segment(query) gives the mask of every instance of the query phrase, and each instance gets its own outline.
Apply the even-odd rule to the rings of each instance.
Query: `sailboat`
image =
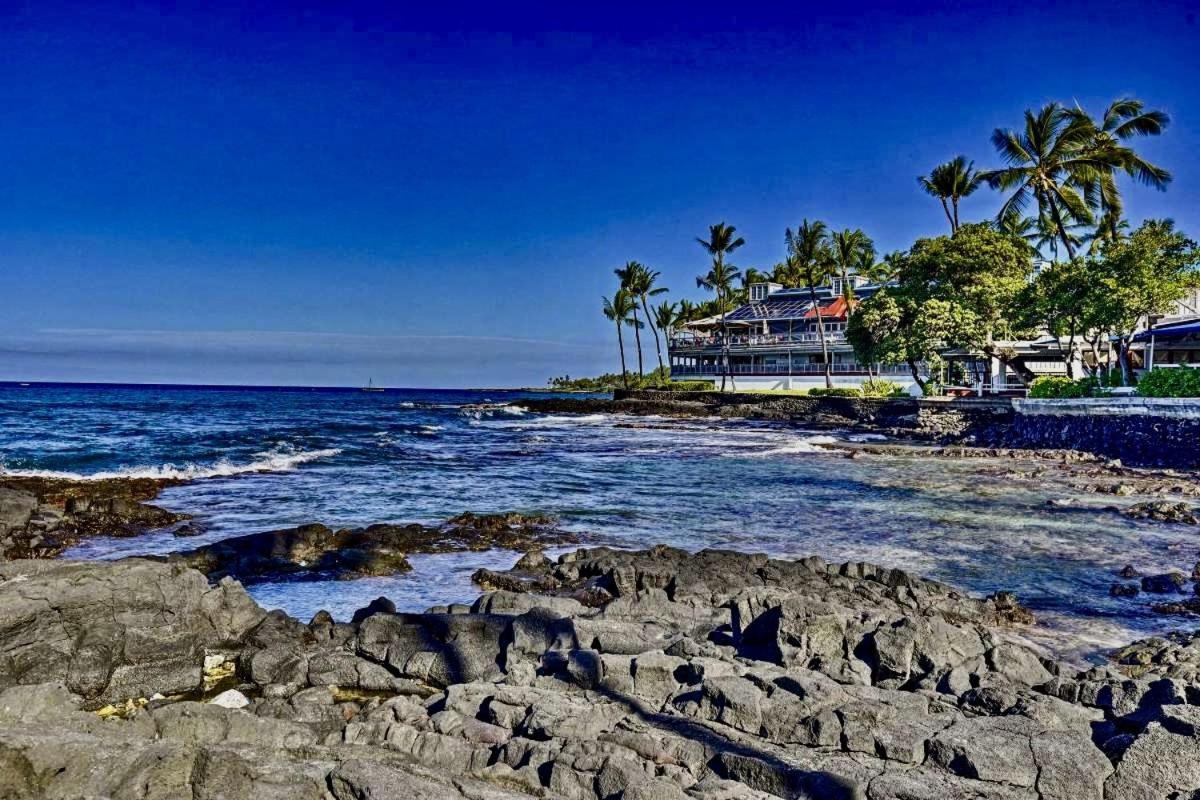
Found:
[[[381,387],[373,387],[373,380],[369,379],[367,387],[361,387],[361,391],[368,392],[383,392],[386,390]]]

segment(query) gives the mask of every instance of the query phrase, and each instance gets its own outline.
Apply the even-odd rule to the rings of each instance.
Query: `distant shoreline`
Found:
[[[222,391],[234,390],[287,391],[295,392],[308,391],[363,392],[362,386],[214,384],[110,382],[65,381],[36,381],[2,380],[0,384],[0,389],[9,388],[100,388],[117,389],[121,388],[179,390]],[[479,387],[457,388],[422,387],[373,387],[373,392],[439,392],[462,393],[499,392],[535,394],[595,394],[590,392],[558,390],[542,387]]]

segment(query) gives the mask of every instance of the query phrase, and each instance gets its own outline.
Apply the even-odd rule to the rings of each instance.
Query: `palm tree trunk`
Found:
[[[945,198],[941,196],[940,200],[946,216],[951,228],[952,235],[956,232],[957,228],[955,219],[951,214],[950,210]]]
[[[952,197],[953,214],[952,233],[956,233],[959,227],[960,227],[958,211],[958,197]]]
[[[810,296],[817,314],[818,329],[819,337],[822,349],[824,368],[824,374],[827,389],[833,389],[832,384],[831,367],[826,339],[823,324],[823,318],[818,300],[817,300],[814,288],[810,284]]]
[[[722,378],[721,391],[725,392],[726,377],[727,373],[733,389],[736,391],[736,386],[733,382],[732,370],[730,352],[730,347],[726,317],[726,311],[723,294],[718,293],[718,301],[721,305],[722,347]]]
[[[638,357],[638,367],[639,377],[644,378],[643,356],[640,335],[640,322],[638,318],[636,304],[633,308],[633,313],[635,337]]]
[[[656,351],[660,372],[665,371],[664,363],[662,358],[661,345],[658,328],[654,325],[653,318],[647,306],[646,295],[641,295],[641,303],[647,318],[647,322],[650,327],[655,339]]]
[[[1053,214],[1053,218],[1058,229],[1059,233],[1067,252],[1069,260],[1073,261],[1075,256],[1075,252],[1064,224],[1057,203],[1051,201],[1051,207]],[[1057,253],[1055,259],[1057,261]]]
[[[621,365],[623,385],[627,391],[629,387],[628,373],[626,365],[625,353],[623,343],[622,322],[619,318],[616,324],[617,330]]]

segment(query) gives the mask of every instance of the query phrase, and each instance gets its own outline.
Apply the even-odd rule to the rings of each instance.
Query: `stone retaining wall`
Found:
[[[905,430],[942,440],[983,446],[1040,449],[1075,449],[1121,460],[1131,465],[1200,469],[1200,399],[1124,397],[1063,400],[1040,400],[997,398],[870,398],[818,397],[772,393],[671,392],[651,391],[615,392],[616,400],[694,402],[725,409],[740,406],[750,411],[762,405],[797,422],[845,422],[894,430]]]

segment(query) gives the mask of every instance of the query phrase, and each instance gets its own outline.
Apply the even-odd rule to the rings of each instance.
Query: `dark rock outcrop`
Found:
[[[574,798],[578,800],[766,800],[772,798],[1067,800],[1188,797],[1200,780],[1200,636],[1139,642],[1117,654],[1117,664],[1079,672],[1042,657],[1013,637],[1029,619],[1010,595],[981,600],[906,573],[859,563],[790,562],[714,550],[695,554],[661,547],[634,553],[597,549],[521,560],[521,576],[540,575],[544,593],[494,591],[454,613],[397,614],[379,600],[347,624],[320,613],[308,624],[257,608],[232,580],[212,588],[198,572],[144,559],[117,563],[12,562],[0,569],[0,797],[239,798]],[[608,598],[588,607],[576,597]]]
[[[189,566],[216,578],[231,576],[248,583],[269,580],[349,579],[366,576],[389,575],[411,570],[407,554],[489,550],[496,547],[517,550],[578,541],[574,535],[556,528],[553,518],[518,514],[481,514],[463,513],[438,526],[377,524],[362,528],[334,530],[320,523],[230,538],[192,550],[169,555],[168,561]]]
[[[115,536],[135,536],[150,530],[167,527],[188,519],[188,515],[170,511],[148,503],[166,486],[180,482],[154,479],[121,479],[84,481],[50,478],[0,476],[0,559],[37,558],[54,558],[83,538],[100,535]]]

